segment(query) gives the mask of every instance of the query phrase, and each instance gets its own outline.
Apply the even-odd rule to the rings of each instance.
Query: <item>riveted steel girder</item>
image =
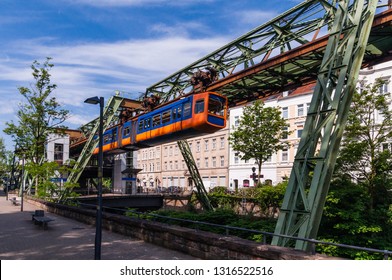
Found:
[[[201,177],[196,164],[190,148],[189,143],[185,140],[179,140],[181,141],[177,141],[177,143],[182,154],[185,162],[187,166],[192,179],[195,186],[197,190],[197,196],[199,201],[202,205],[205,210],[213,210],[213,206],[211,204],[206,191]]]
[[[346,123],[352,97],[354,93],[359,72],[367,44],[377,5],[378,0],[359,0],[353,1],[343,0],[337,2],[328,42],[317,78],[317,82],[295,159],[288,186],[275,230],[275,234],[294,236],[311,239],[316,238],[338,151],[344,128]],[[272,240],[273,245],[284,246],[288,244],[289,239],[276,236]],[[295,245],[296,249],[309,250],[309,243],[304,241],[296,241]]]

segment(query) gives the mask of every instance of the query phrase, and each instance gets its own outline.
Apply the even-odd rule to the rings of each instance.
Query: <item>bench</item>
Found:
[[[52,221],[54,221],[55,220],[48,217],[44,216],[44,211],[42,210],[34,210],[36,211],[32,213],[32,220],[33,220],[35,224],[42,225],[44,230],[47,229],[48,223]]]
[[[14,205],[16,206],[21,204],[19,203],[21,203],[19,199],[16,198],[18,197],[12,197],[11,199],[10,197],[10,202]]]

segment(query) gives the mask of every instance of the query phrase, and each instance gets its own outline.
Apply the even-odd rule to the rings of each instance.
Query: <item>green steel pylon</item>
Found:
[[[187,141],[185,140],[184,140],[177,141],[180,150],[183,156],[185,162],[187,166],[194,183],[197,189],[197,196],[200,202],[205,210],[213,210],[213,208],[211,204],[206,191],[201,177],[196,164],[193,157],[191,150]]]
[[[92,154],[98,143],[98,137],[93,138],[97,134],[99,127],[99,117],[92,122],[92,128],[89,132],[89,136],[87,141],[84,146],[82,151],[79,156],[70,174],[67,179],[68,182],[76,183],[79,179],[83,171],[91,157]],[[123,98],[119,96],[112,96],[109,100],[104,110],[103,115],[104,122],[103,123],[103,131],[105,131],[109,126],[112,123],[113,119],[123,100]]]
[[[275,230],[276,234],[286,235],[312,239],[316,238],[323,210],[331,179],[353,94],[355,90],[358,76],[371,28],[378,0],[361,0],[353,1],[343,0],[337,2],[334,8],[335,18],[330,30],[329,40],[317,78],[317,83],[311,103],[305,125],[295,159],[288,186]],[[275,236],[272,241],[272,245],[287,246],[289,239]],[[310,242],[296,241],[294,246],[298,249],[309,250]],[[354,5],[352,9],[348,9],[350,5]]]

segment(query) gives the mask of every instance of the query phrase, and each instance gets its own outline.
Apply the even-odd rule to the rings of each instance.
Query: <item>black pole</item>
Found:
[[[95,247],[95,260],[101,260],[101,251],[102,229],[102,188],[103,166],[103,116],[104,98],[100,96],[99,101],[100,108],[99,129],[99,142],[98,165],[98,201],[97,205],[96,224]]]
[[[23,212],[24,200],[24,189],[25,183],[24,179],[25,171],[25,156],[23,153],[22,164],[22,169],[21,184],[20,189],[21,187],[21,212]]]
[[[14,153],[13,156],[12,165],[10,181],[7,183],[6,192],[6,200],[10,199],[9,198],[9,191],[10,189],[9,190],[10,184],[11,186],[14,180],[15,182],[15,175],[14,177],[15,169],[15,162],[16,156],[15,156],[17,149],[17,145],[15,145]]]

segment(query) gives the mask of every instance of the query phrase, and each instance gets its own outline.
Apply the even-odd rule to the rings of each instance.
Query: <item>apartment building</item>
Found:
[[[281,109],[283,118],[287,119],[288,129],[291,133],[287,139],[281,139],[289,142],[290,146],[287,150],[282,150],[275,154],[266,162],[262,165],[262,176],[261,181],[269,181],[274,184],[278,183],[290,176],[291,170],[305,123],[306,116],[309,108],[315,85],[314,84],[299,88],[291,92],[285,92],[279,95],[264,100],[266,106],[275,106]],[[253,180],[251,179],[252,167],[257,167],[254,161],[250,160],[246,162],[240,159],[239,153],[230,149],[229,179],[231,188],[253,186]],[[380,78],[387,82],[379,89],[384,92],[390,92],[390,88],[392,73],[392,62],[390,61],[367,68],[361,70],[359,75],[358,84],[358,89],[361,90],[361,85],[366,84],[373,83]],[[233,125],[231,130],[238,126],[239,120],[242,115],[243,107],[239,107],[230,109],[230,121]],[[392,141],[383,144],[382,149],[390,149],[392,152]],[[376,118],[381,120],[382,116],[376,113]]]
[[[138,167],[143,170],[138,174],[138,180],[142,187],[153,190],[158,187],[163,187],[167,188],[173,186],[188,190],[192,189],[193,185],[192,180],[187,167],[176,141],[166,144],[137,151],[137,157]],[[229,164],[228,153],[229,143],[228,145],[229,125],[226,128],[212,134],[188,139],[190,147],[201,176],[206,188],[217,186],[228,186],[228,168]]]
[[[275,184],[289,177],[293,163],[295,154],[297,149],[304,125],[306,116],[310,103],[314,85],[309,85],[290,92],[285,92],[277,96],[270,97],[264,100],[265,106],[274,107],[279,107],[282,112],[282,116],[286,121],[288,125],[287,130],[291,132],[287,139],[282,139],[282,141],[286,141],[290,144],[289,148],[281,151],[271,156],[269,160],[262,165],[262,168],[260,181]],[[252,168],[257,166],[254,160],[245,161],[240,159],[240,154],[230,148],[229,153],[230,162],[229,167],[229,174],[230,188],[252,187],[254,184],[252,177]],[[230,109],[230,122],[233,124],[229,131],[234,131],[239,124],[239,121],[243,113],[243,106]]]

